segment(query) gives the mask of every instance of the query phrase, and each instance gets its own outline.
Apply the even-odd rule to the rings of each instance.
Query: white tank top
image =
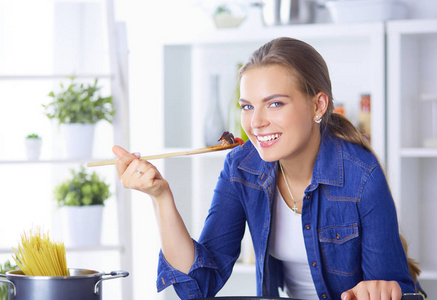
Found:
[[[301,215],[293,212],[286,204],[278,188],[277,187],[275,208],[274,210],[269,252],[275,258],[282,261],[283,265],[286,290],[288,297],[295,298],[313,300],[319,299],[311,275],[304,243],[302,228]]]

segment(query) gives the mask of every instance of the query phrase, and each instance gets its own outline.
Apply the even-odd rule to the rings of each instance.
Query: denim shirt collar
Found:
[[[312,191],[316,189],[319,184],[323,184],[341,187],[344,186],[343,156],[341,139],[332,134],[328,129],[323,131],[319,150],[313,170],[312,182],[309,187],[308,191]],[[245,158],[241,162],[238,168],[251,174],[259,176],[259,184],[263,186],[267,178],[271,176],[276,177],[278,162],[266,162],[261,159],[257,151],[250,141],[248,141],[245,146],[249,148]]]
[[[323,184],[341,187],[344,186],[344,173],[343,158],[342,143],[340,138],[332,134],[329,130],[325,130],[322,136],[321,142],[318,155],[313,169],[313,181],[319,184]]]

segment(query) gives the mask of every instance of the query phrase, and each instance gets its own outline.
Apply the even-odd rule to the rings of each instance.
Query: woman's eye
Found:
[[[270,107],[278,107],[283,105],[283,103],[281,102],[274,102],[270,104]]]
[[[246,104],[242,105],[241,104],[241,109],[244,110],[249,110],[253,109],[253,106]]]

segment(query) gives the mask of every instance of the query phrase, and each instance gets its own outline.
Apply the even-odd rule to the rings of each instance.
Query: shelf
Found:
[[[52,159],[32,160],[18,159],[4,160],[0,160],[0,165],[3,164],[84,164],[92,161],[105,160],[108,158],[100,159],[93,158],[85,159],[87,158],[69,159],[64,159],[58,158],[60,159]]]
[[[328,39],[333,37],[342,38],[348,38],[353,37],[355,38],[366,37],[376,28],[384,28],[384,22],[371,22],[373,23],[337,24],[307,24],[283,26],[278,26],[262,27],[255,30],[242,28],[234,28],[206,31],[198,34],[194,37],[189,33],[165,41],[164,44],[180,45],[187,44],[194,44],[201,45],[221,43],[244,43],[269,40],[275,37],[286,36],[291,36],[295,38],[306,38],[304,39],[321,38]]]
[[[420,277],[419,275],[419,280],[437,280],[437,271],[433,270],[422,270]]]
[[[66,247],[66,251],[67,253],[78,252],[87,252],[106,251],[120,251],[120,252],[124,251],[124,247],[120,245],[101,245],[103,246],[84,247]]]
[[[417,34],[436,33],[437,31],[437,19],[431,19],[427,20],[425,19],[418,20],[397,20],[391,21],[387,23],[387,33]]]
[[[0,81],[7,80],[44,80],[61,79],[65,79],[74,74],[50,74],[45,75],[31,74],[0,74]],[[115,76],[112,74],[75,74],[74,73],[75,78],[81,78],[85,79],[90,78],[90,79],[97,78],[106,78],[111,79]]]
[[[437,100],[435,85],[437,74],[437,65],[435,47],[437,43],[437,19],[431,20],[408,20],[388,21],[386,27],[387,43],[387,106],[390,111],[387,115],[387,128],[388,138],[387,143],[388,171],[391,188],[396,204],[399,217],[399,224],[405,237],[411,246],[409,250],[410,255],[417,258],[423,269],[419,279],[429,298],[434,299],[437,294],[436,284],[437,279],[435,247],[428,237],[433,235],[436,227],[435,212],[437,208],[433,190],[437,179],[437,148],[423,147],[423,142],[435,135],[433,131],[435,118],[432,114],[431,102]]]
[[[419,96],[422,101],[437,101],[437,94],[423,94]]]
[[[120,245],[101,245],[103,246],[83,247],[66,247],[66,252],[69,253],[85,252],[114,251],[124,252],[124,247]],[[0,248],[0,254],[13,254],[12,247],[10,248]]]
[[[53,187],[63,179],[68,167],[93,161],[115,157],[107,148],[108,144],[130,145],[129,108],[128,51],[125,22],[115,21],[113,1],[99,0],[56,0],[52,3],[45,5],[53,16],[49,22],[36,22],[30,31],[24,27],[16,26],[7,19],[5,25],[12,24],[12,30],[19,29],[21,40],[36,40],[41,41],[35,49],[28,49],[24,62],[17,68],[15,61],[23,61],[21,53],[22,43],[14,40],[10,44],[7,53],[14,54],[1,69],[0,78],[2,97],[10,99],[10,105],[4,106],[4,111],[20,111],[19,117],[9,113],[7,121],[12,129],[17,128],[23,132],[26,128],[46,132],[49,137],[45,146],[49,152],[38,160],[28,160],[18,145],[20,135],[9,140],[7,135],[4,140],[13,148],[6,147],[4,153],[0,158],[1,178],[7,185],[3,199],[13,199],[13,206],[5,201],[1,207],[2,211],[18,210],[24,206],[24,218],[13,227],[20,231],[31,225],[42,225],[53,231],[61,233],[62,216],[51,202],[50,195]],[[51,123],[42,120],[41,103],[47,102],[48,86],[69,80],[71,76],[80,81],[92,81],[96,78],[104,81],[102,89],[110,94],[117,112],[111,125],[97,126],[95,140],[98,151],[95,156],[71,159],[62,154],[65,150],[60,143],[62,135]],[[109,239],[102,244],[91,247],[70,247],[66,244],[67,257],[69,253],[75,265],[93,265],[97,270],[111,264],[128,271],[133,269],[131,192],[123,188],[117,179],[111,175],[111,211],[106,213],[110,220],[103,221],[102,237],[108,234]],[[127,278],[108,291],[109,299],[134,299],[133,278]],[[13,256],[12,247],[8,247],[7,240],[14,240],[11,232],[4,236],[4,242],[0,249],[2,256]],[[23,174],[20,178],[27,182],[23,190],[16,189],[17,173]],[[15,214],[4,214],[4,223],[9,224],[17,218]],[[90,48],[94,51],[82,51]],[[105,170],[114,171],[110,167]]]
[[[437,158],[437,148],[404,148],[402,149],[401,150],[401,156],[403,157],[416,158]]]

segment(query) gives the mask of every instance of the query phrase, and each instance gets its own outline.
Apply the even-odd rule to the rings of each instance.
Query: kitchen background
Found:
[[[58,240],[66,238],[62,215],[53,199],[53,189],[69,176],[69,170],[89,161],[112,158],[111,147],[117,143],[133,151],[150,154],[205,146],[205,114],[216,100],[221,112],[219,124],[236,132],[232,101],[236,96],[236,73],[238,64],[244,61],[253,50],[272,38],[285,35],[308,41],[322,53],[330,67],[336,104],[358,126],[369,121],[368,114],[359,106],[364,94],[370,94],[371,107],[370,130],[372,144],[386,168],[398,209],[401,227],[410,245],[410,254],[422,264],[423,271],[421,282],[430,299],[437,297],[436,221],[437,203],[433,187],[437,181],[437,56],[437,2],[430,0],[404,0],[408,11],[400,10],[390,18],[404,18],[385,22],[366,19],[364,8],[350,20],[333,14],[319,0],[314,17],[303,12],[290,19],[284,12],[275,18],[274,9],[275,1],[265,1],[264,12],[250,1],[169,0],[165,1],[103,0],[0,0],[0,164],[0,264],[11,258],[11,247],[17,247],[22,232],[39,224]],[[93,169],[109,184],[112,195],[105,203],[101,241],[91,245],[67,246],[67,266],[108,271],[122,269],[131,272],[128,278],[103,282],[104,299],[176,299],[172,288],[158,294],[155,287],[159,238],[150,200],[140,193],[126,191],[118,185],[112,165]],[[50,102],[49,91],[59,91],[59,83],[70,84],[65,76],[76,74],[76,81],[90,83],[98,77],[104,95],[112,95],[117,112],[112,124],[103,121],[96,124],[93,152],[89,157],[70,157],[60,127],[46,116],[42,105]],[[168,159],[155,162],[173,186],[178,205],[193,236],[198,236],[224,156],[220,153],[193,157]],[[221,295],[255,295],[254,272],[250,243],[246,238],[241,260]],[[236,18],[247,17],[237,28],[216,28],[229,25],[226,13],[220,17],[225,24],[214,23],[215,8],[225,2]],[[43,139],[39,158],[27,158],[24,137],[36,132]],[[337,2],[391,2],[354,0]],[[285,4],[295,2],[305,5],[305,1],[281,1]]]

